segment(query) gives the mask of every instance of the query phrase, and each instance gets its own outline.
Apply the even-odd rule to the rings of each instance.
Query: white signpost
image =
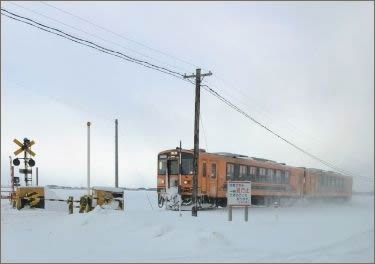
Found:
[[[228,181],[227,184],[227,206],[229,207],[228,214],[228,220],[232,222],[232,207],[245,207],[245,221],[248,221],[248,206],[251,206],[251,181]]]

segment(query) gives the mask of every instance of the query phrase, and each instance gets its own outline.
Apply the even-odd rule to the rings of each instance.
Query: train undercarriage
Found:
[[[256,207],[268,207],[272,206],[283,207],[289,207],[295,205],[297,201],[316,202],[322,201],[337,202],[344,202],[350,200],[346,197],[321,197],[299,196],[292,196],[290,197],[286,196],[268,195],[270,196],[258,195],[252,195],[252,205]],[[192,195],[183,193],[180,198],[177,187],[172,187],[167,189],[167,191],[164,189],[158,191],[158,204],[159,208],[164,208],[171,210],[178,210],[181,203],[181,210],[191,210],[194,205],[193,202]],[[206,195],[199,195],[197,198],[197,210],[203,210],[226,207],[227,205],[227,198],[218,198],[210,197]]]
[[[178,187],[172,187],[167,189],[167,191],[161,190],[158,194],[158,207],[161,208],[165,207],[166,209],[173,210],[178,210],[181,203],[181,210],[190,210],[194,205],[192,195],[188,194],[182,194],[181,197],[178,193]],[[196,205],[198,210],[202,210],[213,209],[219,207],[226,207],[226,199],[222,198],[216,198],[218,199],[207,197],[209,196],[201,195],[197,197]]]

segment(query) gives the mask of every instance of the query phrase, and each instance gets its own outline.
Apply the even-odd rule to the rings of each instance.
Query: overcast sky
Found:
[[[300,147],[329,162],[356,175],[374,178],[374,2],[90,2],[50,2],[55,6],[116,33],[114,34],[39,2],[1,2],[3,8],[135,57],[191,75],[199,65],[204,73],[211,69],[213,75],[203,80],[255,118]],[[99,52],[5,17],[1,16],[1,185],[9,184],[9,157],[18,148],[11,140],[27,137],[35,141],[36,163],[39,168],[40,185],[51,184],[78,186],[86,186],[86,122],[91,120],[91,185],[114,186],[114,119],[119,118],[119,186],[156,186],[157,152],[178,146],[180,139],[184,148],[193,148],[194,102],[194,86],[165,74]],[[200,147],[212,152],[224,151],[265,158],[297,166],[331,169],[301,153],[202,90],[201,107]],[[373,183],[354,178],[354,190],[373,190]]]

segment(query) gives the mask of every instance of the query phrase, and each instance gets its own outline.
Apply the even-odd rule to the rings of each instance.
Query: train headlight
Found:
[[[185,184],[187,184],[189,182],[185,180],[184,183]]]
[[[161,178],[161,183],[164,184],[164,180],[162,179]]]

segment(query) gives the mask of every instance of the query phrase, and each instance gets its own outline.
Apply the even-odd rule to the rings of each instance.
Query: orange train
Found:
[[[351,198],[352,192],[352,178],[338,173],[311,168],[295,167],[269,160],[237,154],[223,152],[215,153],[209,153],[204,150],[200,149],[198,164],[198,203],[202,204],[206,203],[217,206],[226,206],[226,188],[228,180],[244,180],[252,182],[252,204],[257,205],[269,205],[277,202],[281,205],[285,205],[296,200],[296,198],[304,197],[310,199],[340,199],[347,200]],[[165,194],[172,188],[178,189],[181,194],[183,205],[191,204],[192,199],[193,177],[193,150],[187,150],[183,149],[181,152],[181,182],[179,178],[180,158],[179,148],[163,151],[158,154],[157,183],[157,189],[159,200],[159,207],[164,202]]]

